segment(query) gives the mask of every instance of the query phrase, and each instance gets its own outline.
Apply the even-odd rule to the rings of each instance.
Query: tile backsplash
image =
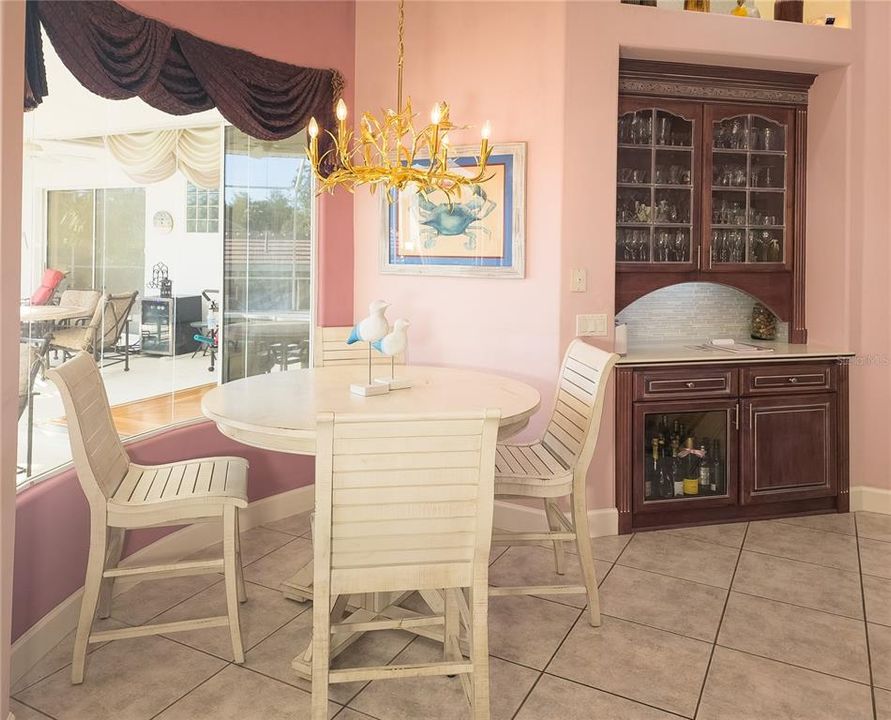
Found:
[[[628,345],[636,345],[660,343],[671,344],[682,344],[720,337],[725,338],[744,339],[749,337],[752,307],[758,301],[748,294],[731,287],[714,283],[691,282],[674,285],[657,290],[635,301],[616,316],[618,322],[628,323]],[[788,322],[777,321],[777,341],[786,342],[788,337]]]

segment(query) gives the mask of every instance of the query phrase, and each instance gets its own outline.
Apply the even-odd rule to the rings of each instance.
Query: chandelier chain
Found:
[[[405,52],[404,43],[404,29],[405,21],[404,0],[399,0],[398,9],[398,53],[397,66],[398,70],[397,95],[397,104],[396,109],[398,113],[402,108],[403,86],[403,79],[404,57]]]

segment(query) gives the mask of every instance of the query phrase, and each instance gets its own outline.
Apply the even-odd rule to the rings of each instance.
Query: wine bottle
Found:
[[[710,491],[710,487],[711,483],[710,476],[711,469],[710,464],[710,458],[708,457],[706,448],[707,440],[703,439],[700,445],[700,449],[701,455],[699,465],[699,490],[700,494],[704,494]]]
[[[645,483],[645,495],[647,499],[651,499],[658,495],[656,492],[659,479],[658,452],[658,438],[654,437],[651,442],[652,453],[650,462],[646,472]]]
[[[710,480],[713,493],[722,495],[726,493],[724,470],[721,455],[721,446],[720,439],[717,438],[713,440],[712,449],[712,459],[711,476]]]
[[[688,436],[685,442],[685,446],[681,453],[683,455],[684,465],[683,487],[685,496],[694,496],[699,494],[699,467],[698,458],[694,449],[694,442],[692,436]]]
[[[677,440],[673,439],[671,445],[671,463],[670,467],[673,484],[673,497],[683,497],[684,493],[683,484],[683,477],[681,460],[678,455],[679,453],[679,444]]]

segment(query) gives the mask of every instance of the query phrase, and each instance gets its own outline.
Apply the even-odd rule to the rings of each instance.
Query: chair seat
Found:
[[[53,330],[52,346],[62,349],[70,350],[74,352],[79,352],[87,349],[88,343],[88,331],[85,325],[76,327],[62,328]]]
[[[495,496],[556,497],[567,495],[571,492],[573,475],[571,470],[541,442],[525,444],[497,444],[496,452]]]
[[[224,506],[233,505],[239,508],[247,508],[247,481],[248,461],[238,457],[210,457],[155,466],[144,466],[131,464],[124,478],[108,502],[109,521],[129,525],[129,521],[147,521],[160,524],[168,520],[214,516],[220,514]]]

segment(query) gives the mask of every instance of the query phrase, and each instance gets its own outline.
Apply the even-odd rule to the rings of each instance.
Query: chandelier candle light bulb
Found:
[[[359,138],[346,127],[347,106],[341,97],[334,108],[338,124],[336,135],[326,130],[334,145],[320,155],[318,147],[319,125],[314,117],[307,126],[310,140],[309,159],[321,191],[333,192],[336,187],[341,186],[352,192],[358,186],[367,185],[373,194],[378,186],[386,190],[389,202],[396,198],[394,191],[401,191],[411,186],[424,194],[439,190],[443,192],[449,201],[461,190],[489,179],[486,170],[490,154],[489,140],[491,129],[488,121],[483,128],[478,167],[474,174],[449,165],[447,133],[458,126],[451,124],[448,104],[444,101],[437,102],[431,112],[431,124],[419,130],[415,129],[410,97],[403,104],[402,85],[404,61],[404,0],[399,0],[398,31],[397,92],[396,110],[387,109],[381,121],[369,112],[363,113],[359,122]],[[429,165],[425,168],[417,161],[429,159]]]

